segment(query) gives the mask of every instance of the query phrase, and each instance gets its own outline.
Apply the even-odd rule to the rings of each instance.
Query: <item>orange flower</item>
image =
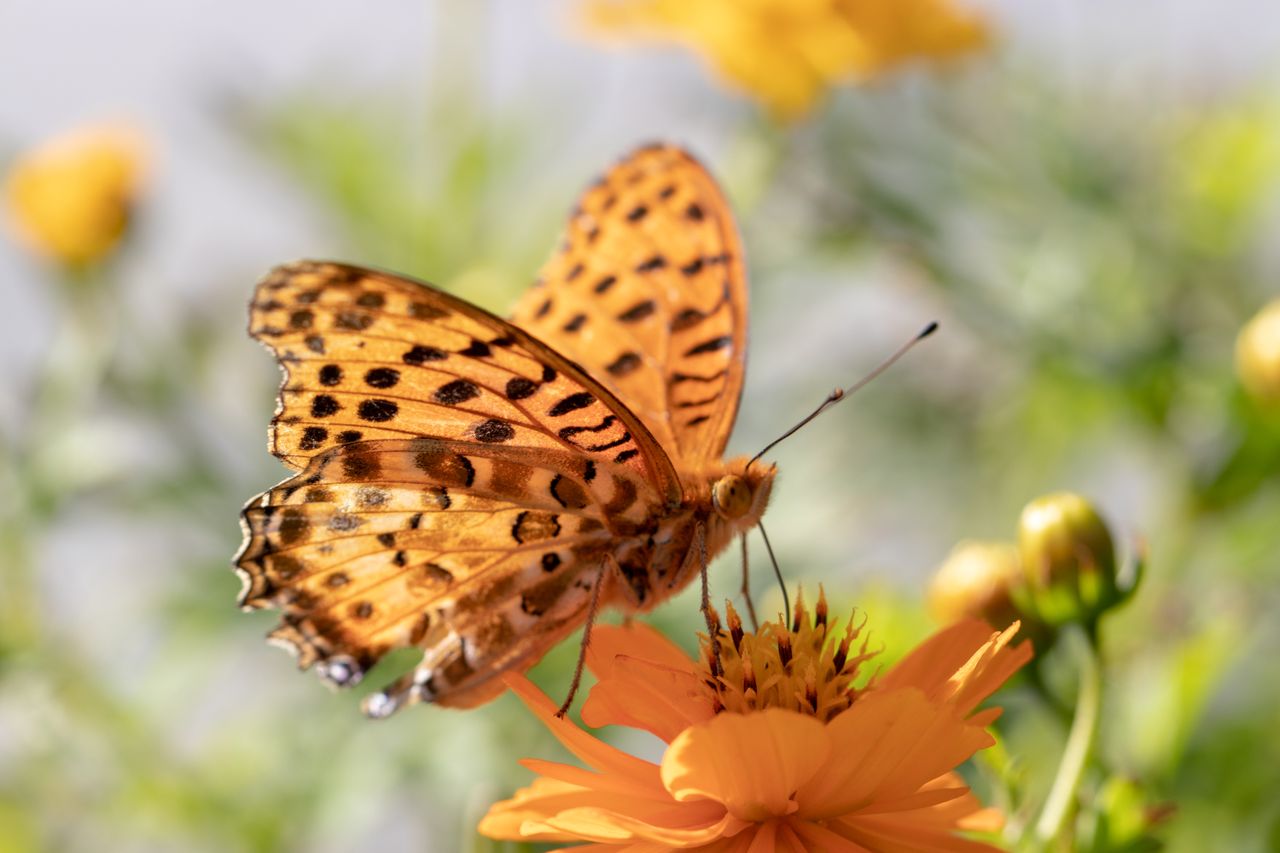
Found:
[[[805,113],[829,86],[859,82],[915,58],[952,56],[977,48],[986,41],[986,29],[980,17],[946,0],[699,0],[584,0],[585,14],[591,26],[600,32],[678,41],[703,56],[723,78],[752,94],[778,116],[795,119]]]
[[[582,710],[587,725],[620,724],[647,731],[668,743],[660,765],[628,755],[555,715],[556,705],[523,676],[507,676],[507,683],[575,756],[592,769],[533,759],[521,762],[540,777],[509,800],[494,805],[480,823],[480,832],[497,839],[592,842],[580,850],[650,853],[661,850],[762,851],[989,851],[999,849],[956,833],[997,830],[1003,821],[998,811],[983,808],[953,770],[975,752],[995,742],[985,729],[999,714],[999,709],[974,710],[1032,656],[1030,645],[1010,646],[1017,625],[998,633],[978,621],[960,622],[934,635],[886,673],[857,688],[860,666],[873,656],[858,639],[861,628],[848,624],[838,642],[820,599],[813,620],[800,604],[792,627],[767,622],[757,634],[746,633],[730,608],[728,633],[720,632],[720,676],[712,677],[705,641],[701,663],[694,663],[651,627],[597,627],[592,634],[587,663],[599,679]]]

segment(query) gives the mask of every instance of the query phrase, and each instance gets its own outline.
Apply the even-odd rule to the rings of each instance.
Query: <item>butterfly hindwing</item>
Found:
[[[709,174],[690,155],[673,146],[657,145],[637,150],[582,195],[568,223],[560,251],[543,267],[538,286],[521,298],[512,320],[577,362],[619,396],[642,419],[673,459],[696,463],[721,457],[736,416],[745,366],[747,295],[743,253],[729,206]]]
[[[625,464],[603,463],[588,471],[576,453],[518,450],[434,439],[394,439],[360,442],[315,454],[303,471],[251,502],[243,513],[247,541],[236,561],[245,583],[240,604],[251,609],[274,607],[283,611],[282,623],[271,636],[295,652],[302,667],[317,665],[322,675],[340,687],[354,683],[391,649],[417,647],[426,653],[415,671],[376,700],[370,712],[383,713],[403,703],[427,699],[452,706],[482,702],[502,689],[497,676],[503,669],[530,664],[580,624],[597,579],[604,574],[618,527],[640,524],[658,508],[643,499],[644,485]]]

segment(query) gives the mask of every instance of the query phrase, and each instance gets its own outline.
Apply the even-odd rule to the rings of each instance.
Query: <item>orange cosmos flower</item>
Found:
[[[947,0],[699,0],[583,0],[587,23],[598,33],[679,42],[701,55],[724,79],[753,95],[776,115],[793,120],[807,112],[829,86],[860,82],[916,58],[955,56],[984,45],[987,31],[981,16]]]
[[[479,826],[481,834],[500,839],[590,843],[578,850],[637,853],[670,850],[754,853],[800,851],[990,851],[999,849],[956,833],[999,830],[1003,819],[997,810],[984,809],[953,770],[975,752],[995,742],[985,728],[999,716],[999,708],[975,709],[1032,656],[1030,644],[1011,645],[1017,624],[1000,633],[977,621],[960,622],[937,633],[883,675],[857,687],[861,666],[874,656],[852,622],[840,633],[828,625],[826,602],[820,598],[812,618],[800,603],[791,627],[767,622],[757,634],[746,633],[730,607],[728,633],[720,632],[720,675],[712,676],[705,640],[701,663],[695,663],[650,626],[598,627],[592,633],[587,664],[599,679],[581,712],[588,726],[623,725],[651,732],[668,744],[659,765],[628,755],[556,716],[556,704],[523,676],[507,676],[507,683],[588,769],[533,759],[522,762],[540,776],[511,799],[494,805]]]

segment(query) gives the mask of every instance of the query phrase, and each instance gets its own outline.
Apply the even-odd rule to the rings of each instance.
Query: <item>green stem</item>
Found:
[[[1036,828],[1036,836],[1046,846],[1059,837],[1074,803],[1096,737],[1101,701],[1101,667],[1097,651],[1096,634],[1079,629],[1068,629],[1063,636],[1075,646],[1079,657],[1080,681],[1074,717],[1058,770]]]

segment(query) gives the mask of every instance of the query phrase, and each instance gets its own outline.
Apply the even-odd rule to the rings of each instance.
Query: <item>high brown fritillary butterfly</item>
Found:
[[[296,474],[250,502],[242,514],[246,540],[235,560],[245,584],[239,602],[248,609],[279,607],[284,618],[271,635],[336,686],[352,685],[393,648],[417,647],[425,653],[416,669],[365,701],[365,712],[379,717],[418,700],[467,708],[502,692],[501,672],[526,669],[587,619],[596,604],[644,612],[683,589],[732,538],[756,525],[770,496],[774,467],[721,458],[736,415],[744,374],[747,292],[741,247],[727,202],[707,172],[682,149],[660,144],[636,151],[584,193],[570,219],[562,246],[507,321],[418,281],[334,262],[299,262],[275,269],[259,284],[251,308],[250,332],[272,350],[285,371],[269,447]]]

